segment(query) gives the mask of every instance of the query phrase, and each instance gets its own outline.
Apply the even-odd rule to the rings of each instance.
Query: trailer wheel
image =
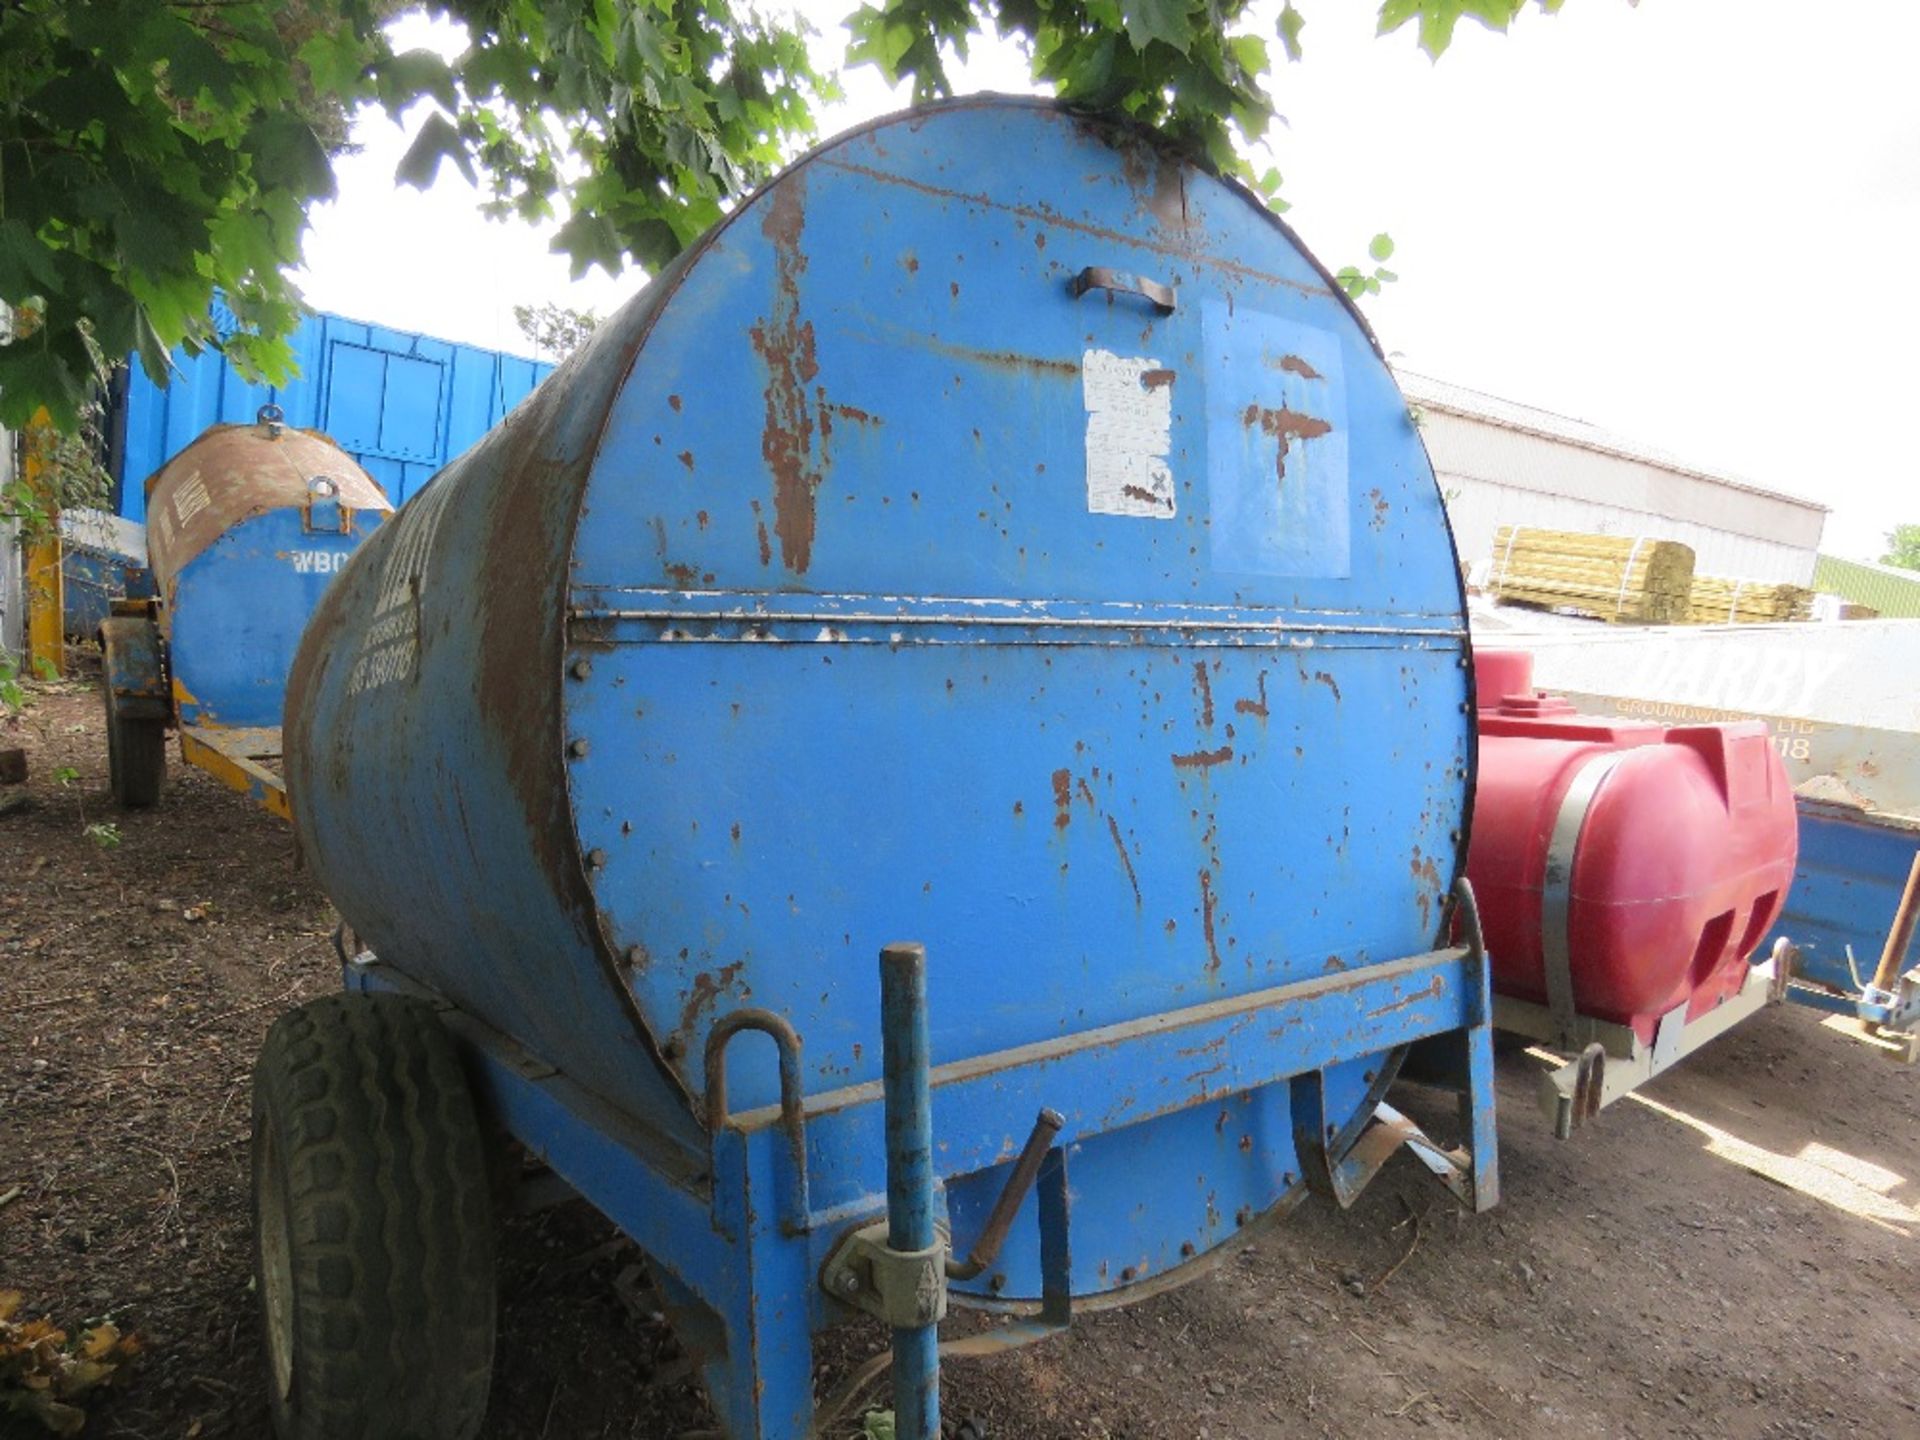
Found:
[[[404,997],[332,995],[285,1015],[271,1028],[254,1070],[253,1125],[255,1266],[274,1428],[281,1440],[464,1440],[476,1433],[486,1408],[495,1328],[494,1232],[487,1160],[480,1125],[454,1046],[429,1005]]]
[[[127,717],[109,683],[105,691],[106,718],[111,792],[117,804],[128,809],[152,808],[158,802],[165,771],[165,728],[161,720]]]

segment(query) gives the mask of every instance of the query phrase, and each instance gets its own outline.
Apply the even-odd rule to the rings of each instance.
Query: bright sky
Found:
[[[1290,126],[1273,144],[1296,230],[1329,266],[1360,262],[1373,232],[1392,233],[1400,282],[1365,307],[1384,344],[1402,367],[1571,415],[1768,486],[1831,505],[1824,549],[1871,560],[1894,523],[1920,520],[1920,472],[1905,432],[1920,396],[1920,94],[1911,72],[1920,48],[1920,5],[1901,0],[1815,5],[1793,0],[1573,0],[1557,18],[1528,13],[1504,39],[1466,23],[1438,66],[1415,50],[1410,32],[1379,41],[1360,0],[1302,0],[1306,59],[1272,77]],[[640,288],[638,275],[571,282],[547,235],[478,218],[475,193],[450,169],[427,195],[392,185],[405,133],[379,117],[356,128],[365,152],[338,163],[342,197],[316,214],[303,288],[317,308],[484,345],[524,352],[510,307],[547,300],[607,311]],[[823,136],[905,104],[866,69],[846,76],[847,100],[820,119]],[[1024,64],[1009,47],[983,42],[955,80],[963,90],[1028,90]],[[830,50],[857,0],[801,0]],[[401,22],[401,44],[456,43],[418,19]]]

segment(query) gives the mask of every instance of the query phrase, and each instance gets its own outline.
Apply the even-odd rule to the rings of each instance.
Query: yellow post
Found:
[[[57,492],[47,466],[54,435],[49,415],[43,408],[28,424],[23,447],[23,478],[25,490],[45,517],[45,526],[25,551],[25,581],[27,616],[26,648],[30,666],[39,671],[51,666],[56,672],[64,672],[64,592]]]

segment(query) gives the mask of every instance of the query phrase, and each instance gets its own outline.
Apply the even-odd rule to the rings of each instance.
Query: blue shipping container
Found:
[[[215,423],[251,423],[263,404],[280,405],[290,426],[323,430],[383,486],[396,506],[494,426],[554,368],[551,364],[321,313],[304,320],[292,338],[300,374],[285,387],[249,383],[215,350],[193,357],[175,352],[176,375],[165,389],[155,384],[138,364],[131,366],[120,406],[125,421],[111,459],[119,515],[145,521],[145,480]],[[224,331],[233,321],[218,304],[214,316]]]

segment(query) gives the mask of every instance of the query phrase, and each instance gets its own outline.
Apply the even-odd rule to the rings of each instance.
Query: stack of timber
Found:
[[[1604,620],[1657,624],[1685,623],[1691,615],[1694,553],[1686,544],[1658,539],[1503,526],[1496,533],[1489,590],[1499,602],[1566,610]]]
[[[1811,620],[1813,591],[1790,584],[1772,584],[1696,575],[1691,590],[1691,621],[1698,624],[1761,623]]]

